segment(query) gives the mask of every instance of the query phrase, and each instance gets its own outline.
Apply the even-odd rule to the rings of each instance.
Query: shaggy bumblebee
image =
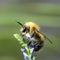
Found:
[[[22,28],[20,30],[20,34],[22,37],[24,41],[27,41],[25,42],[29,45],[27,46],[33,45],[34,47],[34,51],[38,51],[42,48],[44,44],[44,40],[46,39],[49,40],[50,43],[52,43],[51,40],[50,40],[41,32],[40,31],[40,27],[36,24],[32,22],[27,22],[24,24],[23,24],[19,22],[16,22],[20,25],[21,25]]]

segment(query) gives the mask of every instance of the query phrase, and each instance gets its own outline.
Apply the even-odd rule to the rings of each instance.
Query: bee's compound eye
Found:
[[[21,32],[24,32],[28,29],[26,27],[22,29],[24,30]]]

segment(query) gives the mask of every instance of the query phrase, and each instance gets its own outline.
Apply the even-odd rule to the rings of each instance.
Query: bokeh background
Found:
[[[47,37],[48,37],[52,40],[53,44],[50,44],[46,39],[45,42],[44,46],[41,52],[40,51],[36,53],[38,55],[36,59],[37,60],[60,60],[60,0],[0,0],[0,60],[24,60],[23,57],[22,52],[20,50],[20,45],[18,41],[14,38],[13,34],[18,33],[19,33],[20,26],[15,22],[18,21],[24,24],[24,22],[31,21],[35,22],[36,23],[41,27],[41,31],[47,35]]]

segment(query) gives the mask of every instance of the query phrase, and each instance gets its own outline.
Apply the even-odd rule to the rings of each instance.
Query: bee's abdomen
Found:
[[[38,51],[43,47],[44,43],[43,41],[39,42],[41,41],[37,42],[36,42],[34,46],[34,51]]]

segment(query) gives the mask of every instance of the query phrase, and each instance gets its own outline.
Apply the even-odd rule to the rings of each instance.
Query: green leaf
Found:
[[[14,36],[18,41],[22,41],[22,39],[20,35],[18,34],[14,34]]]

